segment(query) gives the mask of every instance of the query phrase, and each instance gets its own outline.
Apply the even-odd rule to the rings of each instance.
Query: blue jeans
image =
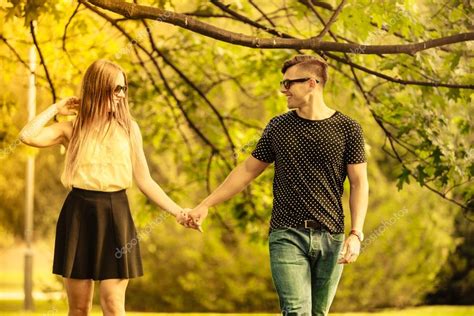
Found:
[[[283,315],[302,315],[323,316],[327,315],[331,304],[336,293],[337,288],[343,269],[343,265],[337,263],[344,240],[344,233],[332,234],[325,230],[286,228],[272,230],[269,236],[270,259],[273,281],[280,300],[280,307]]]

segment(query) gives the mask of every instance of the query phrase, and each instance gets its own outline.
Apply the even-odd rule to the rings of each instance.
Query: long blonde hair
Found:
[[[71,188],[73,177],[78,165],[82,151],[86,144],[93,139],[97,139],[101,136],[105,137],[113,121],[119,124],[113,128],[122,128],[128,136],[128,140],[131,145],[131,155],[133,159],[136,148],[131,126],[133,118],[130,113],[128,103],[128,92],[124,91],[125,97],[120,99],[120,104],[116,108],[114,112],[108,112],[114,103],[113,97],[117,75],[121,72],[123,74],[126,86],[128,85],[127,76],[123,69],[118,65],[110,61],[103,59],[99,59],[91,64],[86,71],[82,81],[80,95],[80,104],[77,116],[73,124],[73,128],[66,154],[66,158],[64,175],[65,177],[64,181],[66,186]]]

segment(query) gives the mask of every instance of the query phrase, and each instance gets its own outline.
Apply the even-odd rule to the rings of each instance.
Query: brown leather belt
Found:
[[[314,220],[305,220],[303,224],[297,226],[296,228],[301,229],[306,229],[310,228],[319,230],[324,229],[326,229],[326,227],[320,223]]]

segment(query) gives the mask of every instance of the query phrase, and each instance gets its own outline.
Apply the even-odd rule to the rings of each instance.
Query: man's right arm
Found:
[[[231,198],[245,189],[246,186],[254,179],[263,172],[266,167],[271,164],[259,160],[251,156],[239,165],[231,172],[220,186],[216,189],[193,210],[189,214],[196,224],[200,225],[208,213],[208,208],[214,206]]]

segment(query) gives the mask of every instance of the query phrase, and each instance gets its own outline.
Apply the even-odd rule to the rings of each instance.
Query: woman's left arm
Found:
[[[133,169],[133,175],[136,183],[141,192],[142,192],[150,199],[163,209],[177,218],[178,215],[183,216],[184,210],[169,197],[153,179],[150,174],[149,169],[143,149],[143,141],[139,126],[135,121],[132,121],[132,135],[137,146],[134,159],[132,159]]]

